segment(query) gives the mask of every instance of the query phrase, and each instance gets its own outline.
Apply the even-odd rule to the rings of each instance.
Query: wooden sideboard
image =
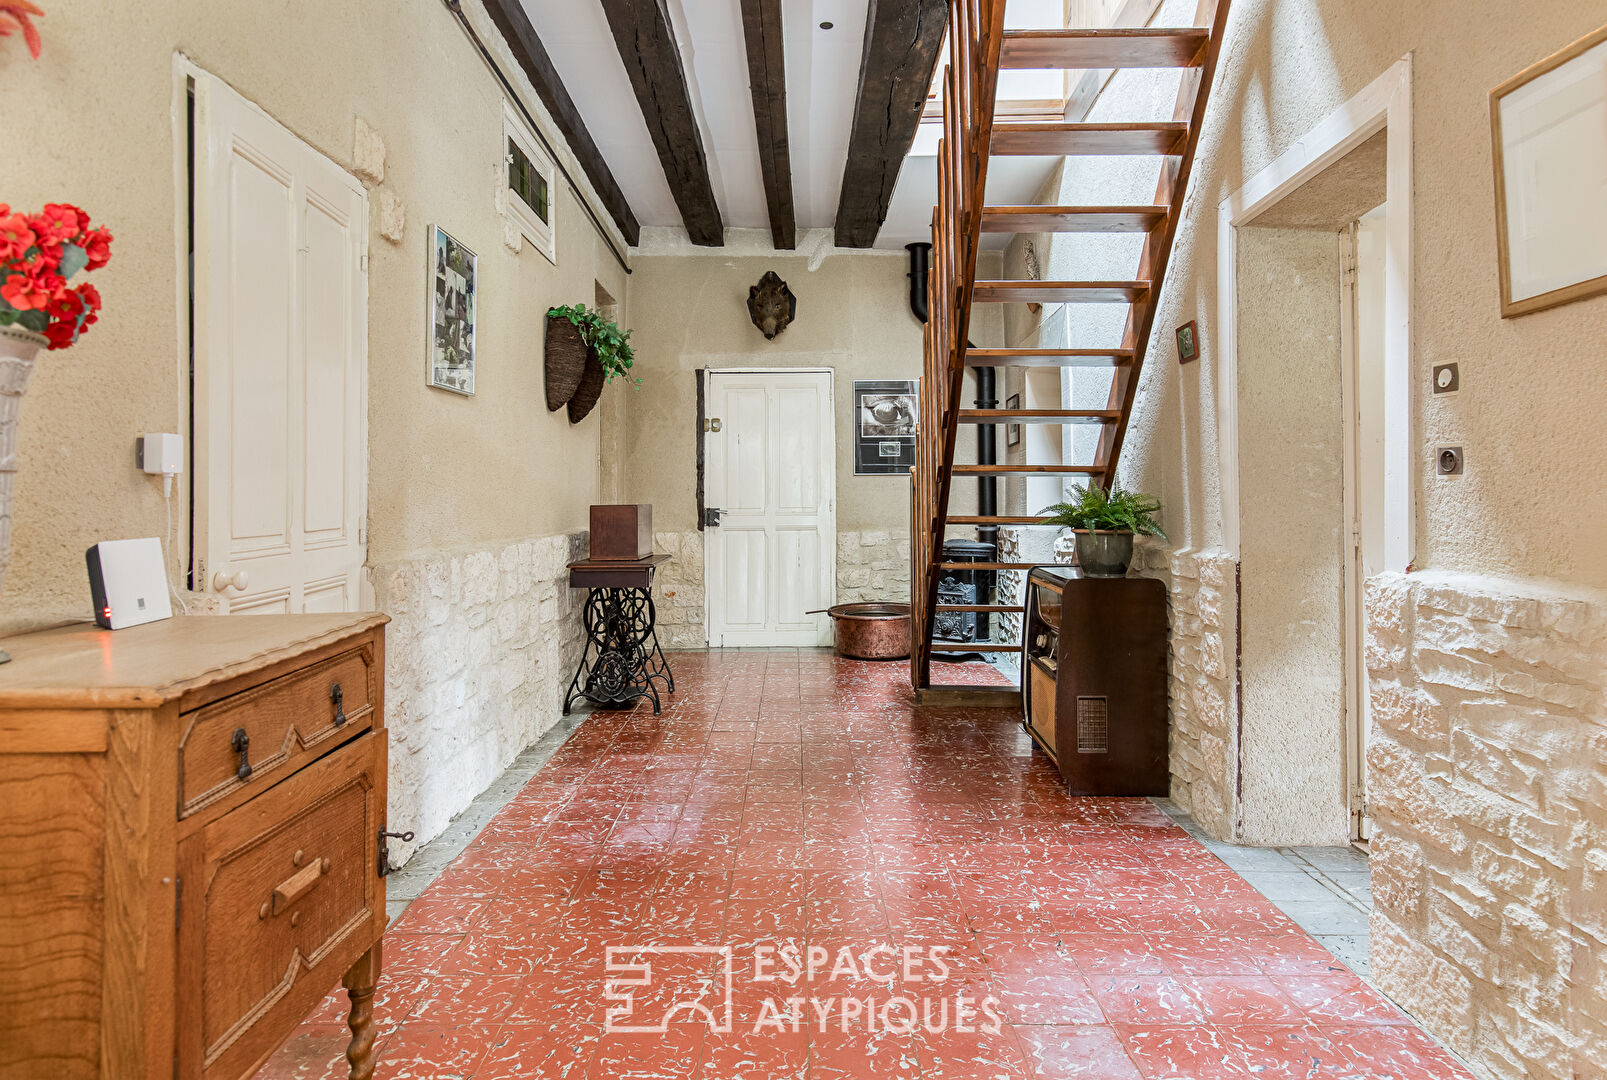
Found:
[[[386,915],[383,875],[387,747],[383,718],[384,615],[187,616],[114,632],[80,624],[0,640],[13,661],[0,667],[0,1080],[197,1080],[249,1078],[342,976],[351,998],[351,1076],[364,1079],[372,1072],[372,1000]]]
[[[1072,795],[1113,796],[1167,795],[1169,791],[1168,628],[1165,584],[1154,579],[1085,577],[1069,566],[1039,566],[1028,572],[1022,665],[1024,682],[1023,702],[1026,728],[1055,764]]]

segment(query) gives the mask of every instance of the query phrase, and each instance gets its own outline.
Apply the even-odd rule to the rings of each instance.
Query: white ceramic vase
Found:
[[[3,587],[11,549],[13,480],[17,465],[17,445],[21,399],[33,370],[36,355],[47,343],[45,336],[14,326],[0,326],[0,591]]]

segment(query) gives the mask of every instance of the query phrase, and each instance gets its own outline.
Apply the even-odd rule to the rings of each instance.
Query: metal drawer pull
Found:
[[[232,749],[239,754],[239,763],[236,774],[237,778],[241,780],[246,780],[252,775],[253,769],[249,761],[249,751],[250,739],[243,726],[235,729],[231,741]]]
[[[330,864],[329,859],[324,859],[308,865],[280,883],[273,889],[270,914],[277,916],[292,904],[310,891],[328,871]]]
[[[346,724],[347,720],[343,707],[343,688],[338,682],[331,687],[330,696],[335,711],[333,721],[336,727]]]

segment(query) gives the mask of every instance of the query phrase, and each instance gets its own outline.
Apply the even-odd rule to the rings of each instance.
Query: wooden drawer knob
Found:
[[[274,887],[272,895],[271,915],[278,915],[316,886],[327,871],[328,859],[308,865]]]

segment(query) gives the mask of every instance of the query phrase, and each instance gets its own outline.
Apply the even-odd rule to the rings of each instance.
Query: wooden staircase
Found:
[[[1193,27],[1160,28],[1005,30],[1005,0],[950,0],[950,56],[943,91],[944,132],[940,150],[920,426],[914,472],[911,675],[917,691],[931,688],[931,663],[945,654],[1015,651],[1019,645],[932,642],[934,619],[939,612],[1020,613],[1019,605],[938,603],[938,583],[946,569],[1027,570],[1031,563],[945,563],[942,551],[947,526],[1036,525],[1038,516],[949,515],[948,505],[955,477],[1068,476],[1109,487],[1115,475],[1145,358],[1222,42],[1230,0],[1200,0]],[[999,70],[1007,68],[1107,69],[1185,68],[1174,114],[1170,120],[1132,123],[993,122]],[[1150,155],[1164,158],[1155,196],[1147,205],[984,206],[989,157],[1005,155]],[[1141,233],[1145,239],[1132,279],[1110,281],[977,280],[977,256],[985,233]],[[1120,348],[980,348],[967,343],[974,303],[1126,303],[1129,308]],[[1111,368],[1111,392],[1105,409],[970,409],[959,405],[966,367]],[[1101,432],[1094,460],[1083,465],[955,464],[955,448],[960,424],[1096,424]]]

